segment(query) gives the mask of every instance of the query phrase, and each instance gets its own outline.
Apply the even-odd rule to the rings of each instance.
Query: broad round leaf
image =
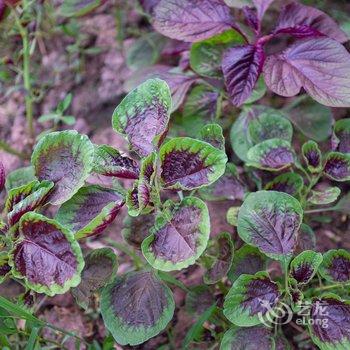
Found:
[[[341,192],[340,188],[336,187],[328,187],[322,191],[318,191],[312,190],[311,193],[310,197],[308,199],[309,202],[316,205],[322,205],[329,204],[337,200],[337,199],[341,193]]]
[[[350,180],[350,154],[345,154],[338,152],[330,152],[327,157],[326,160],[323,171],[326,176],[331,179],[339,182],[348,181]]]
[[[102,248],[91,251],[85,258],[85,266],[81,275],[81,281],[79,285],[72,289],[72,293],[81,308],[87,309],[89,305],[92,294],[110,282],[115,277],[118,267],[116,256],[111,248]]]
[[[249,149],[247,155],[248,161],[247,165],[256,167],[256,168],[273,171],[279,171],[290,166],[290,165],[294,163],[294,155],[293,151],[289,142],[285,140],[274,138],[276,139],[270,139],[262,142]]]
[[[226,276],[231,267],[234,251],[234,247],[231,235],[227,232],[223,232],[217,237],[215,241],[216,247],[216,257],[212,264],[207,270],[204,276],[204,282],[207,284],[214,284],[218,282]]]
[[[299,202],[293,197],[285,193],[273,191],[258,191],[249,195],[244,202],[239,212],[238,219],[238,232],[240,236],[246,243],[251,244],[259,248],[265,254],[274,259],[283,260],[292,254],[297,240],[297,235],[303,216],[303,211]]]
[[[102,187],[98,185],[91,185],[80,188],[79,190],[74,196],[60,207],[56,215],[55,219],[64,226],[74,232],[77,240],[83,238],[100,233],[114,220],[122,206],[124,205],[124,200],[120,194],[114,190]]]
[[[225,299],[223,312],[227,319],[236,325],[245,327],[249,326],[253,326],[261,323],[261,316],[263,316],[277,305],[281,297],[281,293],[278,286],[275,282],[271,281],[267,273],[263,272],[259,272],[254,275],[241,275],[233,284]]]
[[[292,172],[288,172],[279,175],[265,185],[265,190],[271,190],[280,192],[284,192],[293,196],[299,194],[304,184],[303,179],[299,174]]]
[[[240,33],[232,29],[231,29],[202,41],[195,43],[191,46],[190,57],[190,61],[191,67],[194,71],[200,75],[212,77],[217,77],[221,78],[222,74],[221,67],[221,63],[222,57],[224,50],[235,45],[239,44],[243,44],[245,40]]]
[[[225,333],[220,346],[220,350],[246,350],[250,349],[267,350],[275,350],[275,346],[271,332],[271,330],[266,327],[262,326],[255,326],[253,327],[235,327],[231,328]]]
[[[212,184],[199,190],[200,196],[204,199],[208,201],[235,200],[243,200],[245,192],[245,186],[239,178],[236,166],[232,163],[227,163],[225,173],[216,181]]]
[[[234,21],[230,13],[230,9],[220,0],[160,0],[154,11],[154,18],[153,27],[159,32],[164,35],[174,39],[191,42],[199,41],[211,37],[216,34],[220,33],[234,26]]]
[[[334,126],[332,138],[332,149],[333,151],[337,151],[343,153],[350,153],[350,118],[345,118],[347,119],[342,119],[337,121]]]
[[[266,269],[267,259],[265,255],[261,253],[258,249],[252,246],[245,244],[241,248],[234,252],[234,254],[231,268],[228,274],[228,278],[229,278],[231,282],[234,282],[237,278],[243,274],[253,275],[258,272]]]
[[[33,152],[31,160],[33,166],[35,170],[35,174],[40,181],[47,180],[54,182],[55,186],[49,198],[50,203],[54,205],[58,205],[63,203],[72,197],[84,183],[92,169],[94,153],[94,148],[87,136],[81,135],[70,129],[69,131],[53,132],[43,137],[36,146]]]
[[[225,151],[225,139],[223,135],[223,131],[221,126],[218,124],[206,124],[200,131],[200,139],[210,144],[214,147],[219,149],[223,151]]]
[[[222,176],[225,170],[225,166],[227,161],[227,156],[223,151],[219,150],[205,142],[185,137],[173,138],[162,146],[159,153],[161,162],[161,180],[163,188],[168,189],[175,189],[190,190],[209,185]]]
[[[146,259],[154,268],[165,271],[178,270],[187,267],[195,262],[205,249],[209,238],[210,228],[210,223],[208,209],[204,202],[197,198],[193,197],[186,197],[179,203],[175,203],[170,200],[164,204],[164,210],[156,218],[155,225],[150,231],[151,235],[144,240],[142,244],[142,252]]]
[[[45,180],[41,182],[34,180],[28,184],[20,187],[15,188],[9,191],[8,197],[6,202],[5,207],[8,213],[8,222],[11,226],[18,222],[22,216],[27,212],[33,211],[43,205],[48,197],[54,186],[53,182]]]
[[[332,249],[325,253],[323,257],[323,262],[319,270],[322,277],[331,282],[336,283],[346,283],[350,281],[350,253],[343,249]]]
[[[327,106],[336,107],[350,107],[350,65],[349,54],[345,48],[340,43],[326,37],[320,37],[318,38],[310,38],[297,41],[281,53],[268,56],[265,62],[264,69],[264,76],[266,84],[273,92],[282,96],[291,97],[297,95],[303,87],[309,95],[318,102]]]
[[[162,140],[165,135],[167,130],[172,102],[171,95],[169,87],[165,81],[158,79],[149,79],[130,92],[115,109],[112,118],[113,129],[126,136],[129,142],[131,149],[135,151],[140,157],[145,157],[154,151]]]
[[[172,318],[175,306],[171,290],[163,283],[151,272],[132,272],[122,277],[117,277],[115,281],[103,289],[101,300],[101,311],[105,325],[119,344],[124,345],[128,344],[133,345],[140,344],[160,333],[166,326]]]
[[[302,147],[302,155],[305,162],[309,171],[312,173],[317,173],[321,171],[322,169],[322,155],[320,150],[316,142],[312,141],[307,141],[309,142],[304,143]]]
[[[300,284],[305,284],[309,283],[316,273],[319,267],[322,262],[322,254],[310,250],[306,250],[301,253],[292,260],[290,266],[290,276],[296,280]]]
[[[111,176],[120,178],[133,179],[137,179],[139,176],[139,167],[136,161],[126,156],[121,155],[119,151],[107,145],[100,145],[95,147],[95,153],[93,171],[99,174],[106,176]]]
[[[308,322],[309,329],[313,342],[322,350],[335,350],[350,349],[350,302],[340,300],[336,295],[328,295],[321,298],[313,300],[310,312],[310,322]]]
[[[9,263],[12,267],[12,272],[15,277],[25,280],[27,286],[35,291],[39,293],[44,293],[51,296],[65,293],[69,288],[77,286],[80,282],[80,274],[84,266],[84,262],[79,244],[74,238],[73,233],[68,230],[55,221],[33,212],[29,212],[22,216],[19,225],[19,238],[11,251]]]

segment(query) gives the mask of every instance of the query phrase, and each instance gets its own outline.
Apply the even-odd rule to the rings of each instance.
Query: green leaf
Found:
[[[348,283],[350,280],[350,253],[343,249],[331,249],[323,255],[323,261],[321,266],[319,270],[320,273],[323,278],[330,282],[337,283]]]
[[[210,230],[210,223],[208,209],[205,203],[199,199],[194,197],[186,197],[179,203],[175,203],[169,200],[164,204],[163,212],[157,215],[154,226],[150,231],[151,235],[144,240],[142,244],[142,252],[149,264],[157,269],[165,271],[179,270],[193,264],[204,251],[208,242]]]
[[[332,150],[337,151],[343,153],[350,153],[350,118],[346,118],[336,121],[336,122],[333,129],[332,142]]]
[[[92,170],[94,153],[94,148],[87,136],[80,134],[73,130],[68,131],[54,132],[43,137],[36,146],[33,152],[31,160],[36,175],[40,181],[47,180],[54,182],[55,186],[49,197],[49,202],[54,205],[58,205],[63,203],[72,197],[83,185]]]
[[[59,13],[61,16],[68,17],[78,17],[83,16],[92,11],[101,5],[102,5],[103,1],[104,0],[64,0],[60,8],[59,9]]]
[[[162,187],[166,189],[175,189],[190,190],[209,185],[217,180],[224,173],[227,160],[227,156],[223,151],[219,150],[205,142],[185,137],[173,138],[162,146],[159,153],[161,164],[161,175],[160,173]]]
[[[26,285],[33,290],[39,293],[44,293],[50,296],[65,293],[69,288],[77,286],[80,282],[80,275],[84,265],[81,249],[73,234],[54,220],[33,212],[29,212],[22,216],[19,225],[19,236],[13,248],[10,253],[9,265],[12,266],[12,273],[14,277],[25,280]]]
[[[229,225],[233,226],[237,226],[238,216],[238,214],[240,207],[230,207],[227,211],[226,216],[226,220]]]
[[[238,219],[238,232],[240,237],[247,243],[258,247],[260,251],[274,259],[283,260],[292,254],[297,241],[297,235],[303,216],[303,210],[299,202],[293,197],[283,192],[269,191],[259,191],[248,195],[239,212]]]
[[[250,148],[247,154],[248,161],[247,164],[248,166],[252,166],[257,168],[272,171],[279,171],[288,167],[294,163],[294,154],[290,142],[280,139],[275,138],[264,141]]]
[[[64,124],[71,126],[75,124],[76,122],[76,118],[73,116],[61,116],[60,119]]]
[[[318,142],[326,140],[332,133],[333,119],[331,108],[322,105],[314,101],[310,98],[304,98],[303,96],[304,101],[298,105],[289,112],[286,115],[291,122],[307,137]]]
[[[262,76],[260,76],[251,94],[247,100],[245,100],[244,104],[251,104],[261,99],[265,94],[267,90],[267,88],[264,80]]]
[[[4,281],[9,274],[11,270],[11,266],[8,263],[8,253],[3,251],[1,251],[0,254],[0,284]]]
[[[112,334],[115,340],[121,345],[129,344],[133,346],[144,342],[160,333],[166,326],[172,318],[174,312],[175,306],[171,290],[151,272],[132,272],[122,277],[118,277],[109,285],[103,289],[101,300],[101,310],[104,322],[107,328]]]
[[[166,43],[166,39],[161,35],[155,32],[145,34],[135,41],[131,47],[127,49],[126,56],[126,62],[129,68],[134,70],[150,66],[157,62],[160,56],[161,51],[164,47]]]
[[[281,297],[281,292],[278,286],[275,282],[271,281],[269,275],[265,272],[259,272],[254,275],[241,275],[233,284],[225,298],[224,307],[224,314],[228,320],[238,326],[245,327],[252,326],[262,323],[261,318],[276,307]]]
[[[130,92],[115,109],[112,118],[112,123],[114,130],[126,136],[132,149],[141,157],[145,157],[154,151],[158,147],[166,133],[170,116],[170,112],[172,104],[171,93],[168,85],[165,81],[158,79],[149,79]]]
[[[211,77],[221,77],[222,75],[221,66],[222,56],[225,50],[235,45],[245,43],[243,36],[234,29],[231,29],[202,41],[192,44],[190,52],[190,65],[193,70],[200,75]]]
[[[58,104],[58,108],[61,112],[65,112],[69,107],[71,104],[73,96],[71,93],[68,93],[63,100],[63,101]]]
[[[206,85],[196,85],[190,92],[186,99],[183,110],[183,118],[181,124],[184,131],[188,136],[193,137],[197,137],[202,129],[206,124],[211,122],[215,119],[217,111],[218,105],[219,94]]]
[[[48,121],[54,120],[58,120],[60,117],[61,116],[57,113],[50,113],[42,115],[38,118],[38,122],[40,123],[44,123]]]
[[[302,189],[304,185],[304,183],[303,179],[299,174],[292,172],[288,172],[279,175],[265,185],[265,190],[270,190],[287,193],[293,196],[298,195]]]
[[[223,151],[225,151],[225,139],[223,135],[223,131],[220,125],[216,124],[206,124],[200,131],[200,137],[202,140]]]
[[[14,188],[22,186],[34,180],[36,180],[36,176],[35,175],[33,166],[30,166],[26,167],[20,168],[9,173],[6,178],[5,189],[6,187],[7,192]]]
[[[81,275],[81,281],[79,285],[71,290],[79,306],[80,306],[86,310],[88,308],[93,293],[103,287],[114,279],[118,268],[117,257],[111,248],[102,248],[91,251],[85,258],[85,266]]]
[[[305,162],[309,171],[312,173],[319,173],[322,169],[322,155],[320,150],[316,142],[312,141],[307,141],[309,142],[304,143],[302,147],[302,155]]]
[[[313,190],[312,189],[310,197],[308,199],[309,202],[316,205],[322,205],[329,204],[337,200],[341,192],[340,188],[336,187],[329,187],[321,191],[317,191]]]
[[[256,247],[251,246],[245,243],[241,248],[234,252],[234,254],[231,268],[228,274],[228,277],[231,282],[234,282],[240,275],[245,274],[253,275],[258,272],[266,269],[267,264],[267,260],[266,256],[259,251]]]
[[[292,260],[290,266],[290,276],[296,280],[298,284],[304,285],[309,283],[312,279],[316,273],[323,259],[321,253],[317,253],[310,250],[306,250],[301,253]]]
[[[226,232],[223,232],[215,238],[214,245],[214,249],[208,249],[210,254],[212,255],[212,250],[214,251],[215,257],[214,261],[210,265],[207,269],[203,277],[205,284],[214,284],[218,282],[226,276],[231,267],[234,253],[234,247],[232,238],[230,234]]]
[[[74,196],[60,207],[56,215],[55,219],[64,226],[73,232],[75,232],[75,238],[78,239],[85,238],[95,234],[101,233],[116,217],[119,211],[124,204],[124,198],[116,191],[112,189],[102,187],[98,185],[91,185],[80,188]]]

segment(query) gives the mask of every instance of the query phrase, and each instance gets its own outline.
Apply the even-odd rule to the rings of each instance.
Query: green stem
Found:
[[[24,153],[17,150],[12,147],[4,141],[0,140],[0,149],[10,154],[15,155],[24,160],[29,158],[24,154]]]
[[[221,115],[222,106],[223,94],[221,91],[220,94],[219,94],[216,106],[215,119],[215,120],[219,120]]]
[[[319,213],[321,212],[334,211],[338,209],[335,207],[331,207],[327,208],[320,208],[308,210],[305,210],[304,213],[306,214]]]
[[[315,288],[314,291],[322,291],[336,288],[340,288],[349,287],[350,285],[350,283],[340,284],[342,283],[336,283],[338,284],[334,284],[322,286]]]

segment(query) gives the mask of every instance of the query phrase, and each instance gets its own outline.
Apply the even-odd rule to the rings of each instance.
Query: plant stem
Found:
[[[336,283],[338,284],[334,284],[322,286],[315,288],[314,291],[322,291],[335,288],[340,288],[349,287],[350,285],[350,283],[340,284],[342,283]]]
[[[29,158],[25,154],[24,153],[17,150],[12,147],[4,141],[0,140],[0,150],[2,150],[10,154],[11,154],[15,155],[24,160]]]
[[[329,207],[327,208],[320,208],[308,210],[305,210],[304,213],[307,214],[318,213],[322,212],[333,211],[337,209],[334,207]]]

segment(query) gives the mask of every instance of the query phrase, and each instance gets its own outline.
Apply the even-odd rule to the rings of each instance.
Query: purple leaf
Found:
[[[324,167],[323,171],[326,176],[333,180],[338,181],[346,181],[350,180],[350,154],[345,154],[338,152],[330,152],[327,157]]]
[[[303,179],[300,175],[294,172],[287,172],[289,173],[284,173],[280,175],[279,175],[271,181],[265,185],[265,190],[271,190],[280,192],[284,192],[294,196],[299,193],[303,187],[304,184]]]
[[[220,0],[161,0],[154,10],[154,20],[153,25],[157,31],[164,35],[174,39],[191,42],[200,41],[222,32],[234,26],[234,21],[230,13],[230,9]]]
[[[346,49],[339,43],[331,39],[324,37],[319,38],[305,39],[296,42],[280,54],[276,54],[269,56],[266,60],[264,67],[264,75],[266,84],[271,90],[277,94],[287,97],[296,96],[303,87],[309,95],[318,102],[327,106],[338,107],[350,107],[350,56]]]
[[[299,38],[309,36],[315,37],[325,35],[341,43],[346,42],[348,39],[345,33],[341,30],[336,22],[326,14],[315,8],[294,2],[285,6],[280,15],[277,26],[275,30],[276,33],[287,33],[295,36]]]
[[[10,264],[13,268],[13,275],[18,278],[25,279],[27,285],[32,289],[39,293],[45,293],[51,296],[66,292],[70,287],[74,287],[78,285],[80,281],[80,274],[84,266],[84,262],[79,244],[75,240],[73,234],[55,221],[33,212],[29,212],[22,217],[19,226],[19,238],[15,244],[10,256]]]
[[[199,285],[198,286],[192,287],[186,296],[185,305],[186,311],[191,315],[199,316],[215,303],[215,297],[207,285]]]
[[[316,237],[311,227],[305,224],[302,224],[298,235],[298,241],[297,246],[295,250],[296,254],[306,250],[315,250],[316,248]]]
[[[111,176],[120,178],[133,179],[138,179],[139,173],[139,167],[136,161],[126,156],[124,156],[117,150],[107,145],[100,145],[95,147],[95,151],[94,164],[93,171],[99,174],[106,176]]]
[[[222,63],[222,68],[225,80],[226,87],[232,103],[236,106],[241,106],[250,96],[262,70],[265,58],[265,54],[262,45],[258,44],[254,45],[243,45],[231,48],[224,52]]]
[[[273,191],[259,191],[248,195],[240,209],[238,217],[238,232],[241,238],[247,243],[256,246],[261,251],[273,259],[282,260],[291,255],[295,247],[297,239],[297,234],[302,221],[303,211],[298,200],[286,193]]]
[[[271,280],[266,272],[259,272],[254,275],[249,275],[243,274],[234,282],[228,294],[226,295],[224,305],[224,315],[235,325],[244,327],[257,325],[261,323],[260,317],[270,312],[278,303],[281,297],[281,293],[277,284]]]
[[[343,153],[350,153],[350,118],[347,118],[339,120],[335,123],[332,138],[332,149],[333,151],[337,151]]]
[[[6,177],[5,172],[4,166],[3,165],[1,161],[0,162],[0,192],[1,192],[5,184]]]
[[[343,249],[333,249],[328,251],[324,255],[323,262],[319,271],[322,277],[328,281],[334,283],[346,283],[350,281],[350,253]]]
[[[257,16],[257,14],[254,8],[248,6],[244,6],[243,9],[243,13],[245,18],[245,22],[246,22],[248,26],[252,28],[256,34],[259,32],[260,28],[260,22]]]
[[[342,301],[333,295],[329,295],[322,298],[314,299],[311,306],[309,327],[312,339],[321,349],[334,349],[336,348],[349,349],[350,345],[350,307],[349,302]]]
[[[161,0],[139,0],[141,5],[145,11],[146,12],[152,15],[155,7],[159,2]]]
[[[274,0],[253,0],[253,3],[257,10],[257,14],[259,21],[261,21],[265,13]]]
[[[309,171],[313,173],[317,173],[321,171],[322,169],[322,155],[320,150],[316,142],[315,142],[311,140],[303,144],[302,149],[302,155],[305,162],[307,166]]]
[[[117,191],[96,185],[84,186],[69,200],[60,207],[55,217],[57,221],[74,232],[76,239],[83,238],[100,233],[115,219],[119,211],[124,204],[124,199]]]
[[[150,231],[151,235],[144,240],[142,244],[142,252],[148,262],[155,268],[165,271],[169,271],[184,268],[194,263],[206,248],[210,230],[210,226],[208,210],[204,202],[197,198],[193,197],[186,197],[178,204],[169,200],[164,204],[164,209],[156,218],[154,227]]]

